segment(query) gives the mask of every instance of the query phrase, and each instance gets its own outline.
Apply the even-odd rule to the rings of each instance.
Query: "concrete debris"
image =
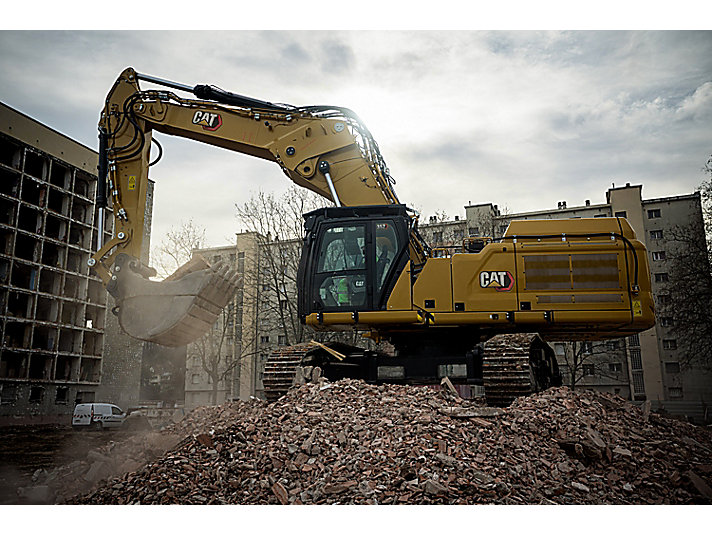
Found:
[[[460,396],[457,390],[452,383],[448,377],[444,377],[440,384],[443,392],[456,398]]]
[[[142,465],[122,474],[115,466],[114,475],[76,497],[57,501],[78,504],[442,504],[707,504],[712,503],[712,440],[709,430],[647,413],[618,396],[559,387],[516,401],[496,416],[451,417],[452,409],[482,410],[465,399],[453,400],[430,388],[400,385],[375,386],[348,379],[329,384],[323,379],[294,388],[271,405],[257,400],[196,409],[163,433],[164,444],[175,444],[155,459],[142,453],[129,458]],[[113,458],[123,445],[117,443],[113,450],[97,452]],[[99,462],[92,464],[81,463],[86,474]],[[141,451],[148,439],[131,445]],[[126,469],[127,458],[112,462]]]
[[[439,413],[455,418],[461,418],[496,417],[506,413],[503,409],[494,407],[473,407],[475,408],[468,407],[457,406],[453,407],[439,408]]]

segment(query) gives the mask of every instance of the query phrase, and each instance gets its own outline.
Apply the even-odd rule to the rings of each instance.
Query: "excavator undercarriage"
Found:
[[[455,384],[483,387],[487,404],[491,406],[508,406],[515,398],[563,384],[553,349],[536,334],[500,334],[460,354],[455,353],[452,346],[445,344],[428,356],[412,357],[402,354],[394,355],[370,351],[336,342],[318,343],[312,341],[275,350],[267,359],[263,380],[264,392],[268,402],[276,401],[304,376],[308,379],[318,367],[318,375],[333,381],[344,378],[360,379],[372,384],[393,383],[435,385],[446,376]]]

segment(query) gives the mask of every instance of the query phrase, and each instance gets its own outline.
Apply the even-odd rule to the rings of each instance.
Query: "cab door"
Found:
[[[373,287],[369,275],[372,260],[370,228],[366,222],[348,222],[339,224],[332,224],[325,227],[321,233],[315,259],[311,301],[313,311],[347,311],[367,310],[372,308]]]

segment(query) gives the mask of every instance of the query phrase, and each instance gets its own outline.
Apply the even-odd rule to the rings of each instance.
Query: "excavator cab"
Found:
[[[397,279],[408,260],[408,249],[411,220],[404,205],[323,208],[304,215],[306,234],[299,269],[299,287],[303,288],[299,300],[299,315],[303,318],[312,313],[345,311],[354,312],[385,309],[387,299]]]

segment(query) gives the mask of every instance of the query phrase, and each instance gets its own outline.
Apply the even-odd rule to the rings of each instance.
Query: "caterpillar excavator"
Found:
[[[112,206],[114,221],[113,237],[99,246],[89,263],[114,298],[121,328],[132,337],[168,346],[188,345],[206,332],[232,298],[240,275],[227,266],[196,257],[164,281],[152,281],[155,271],[140,261],[149,168],[153,130],[275,162],[293,182],[330,200],[335,205],[305,214],[305,235],[298,274],[298,310],[300,321],[318,331],[357,330],[373,340],[387,340],[395,349],[390,355],[337,344],[303,344],[279,350],[269,358],[263,381],[268,398],[276,398],[288,388],[298,366],[319,366],[328,377],[359,377],[371,382],[435,383],[448,375],[454,383],[484,385],[487,402],[505,405],[515,397],[562,383],[555,356],[546,340],[596,340],[626,336],[648,329],[655,321],[646,250],[625,218],[512,221],[502,237],[475,246],[467,240],[461,250],[436,253],[418,231],[418,215],[400,202],[393,188],[394,182],[372,134],[351,110],[333,106],[296,106],[266,102],[206,85],[190,86],[139,73],[129,67],[121,73],[108,94],[99,124],[99,174],[97,198],[102,225],[104,207]],[[162,89],[143,90],[138,82],[153,83]],[[186,99],[173,92],[190,93]]]

